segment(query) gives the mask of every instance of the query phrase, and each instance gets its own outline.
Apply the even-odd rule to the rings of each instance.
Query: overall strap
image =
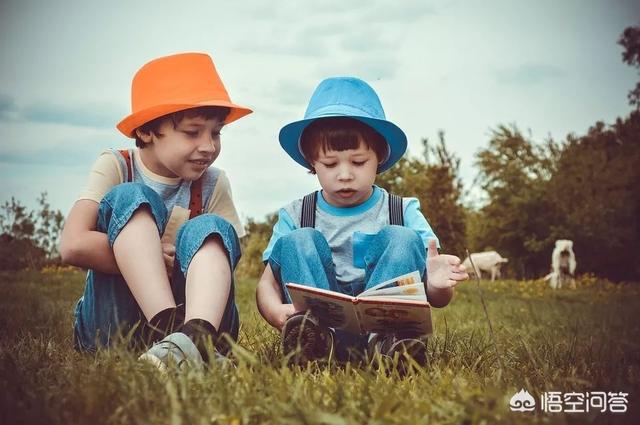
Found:
[[[190,200],[189,204],[190,214],[190,219],[195,217],[204,213],[202,202],[202,181],[203,177],[202,176],[191,183],[190,192]]]
[[[190,211],[190,219],[202,214],[203,214],[202,197],[202,176],[191,183],[189,207]],[[132,161],[129,150],[118,150],[125,160],[128,174],[127,177],[127,182],[133,182],[133,174]]]
[[[307,195],[303,198],[302,205],[302,209],[300,221],[301,225],[301,228],[308,227],[315,228],[315,215],[317,199],[317,191],[315,191]]]
[[[129,150],[128,149],[124,149],[118,151],[123,157],[125,160],[127,168],[127,177],[126,181],[128,182],[132,182],[133,180],[133,175],[131,159]]]
[[[300,219],[301,227],[315,227],[315,215],[317,199],[317,191],[306,195],[303,199],[301,217]],[[389,193],[389,223],[392,225],[404,226],[403,207],[403,201],[402,197]]]
[[[389,193],[389,221],[390,225],[395,225],[404,226],[403,209],[403,201],[402,197]]]

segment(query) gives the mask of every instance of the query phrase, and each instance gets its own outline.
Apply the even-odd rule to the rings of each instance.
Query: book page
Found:
[[[364,300],[370,300],[381,301],[389,303],[394,303],[400,300],[419,302],[426,302],[425,294],[419,294],[417,295],[393,295],[389,296],[385,295],[375,295],[367,296]]]
[[[303,311],[310,310],[320,321],[325,326],[341,329],[354,333],[361,333],[361,330],[354,304],[355,298],[341,293],[290,283],[286,285],[288,289],[294,305],[297,311]]]
[[[388,287],[370,292],[364,295],[360,295],[358,298],[369,298],[382,296],[389,297],[394,297],[406,299],[418,299],[427,300],[423,281],[407,285],[392,287]]]
[[[380,333],[403,332],[414,333],[417,335],[428,335],[432,333],[431,311],[429,304],[425,301],[414,301],[396,300],[388,298],[386,300],[378,299],[374,299],[368,297],[360,300],[356,305],[362,329],[366,332],[376,332]]]
[[[420,274],[417,270],[404,275],[396,277],[387,281],[380,283],[366,290],[357,296],[361,298],[369,295],[373,295],[373,292],[390,288],[396,288],[409,285],[416,284],[422,282]]]

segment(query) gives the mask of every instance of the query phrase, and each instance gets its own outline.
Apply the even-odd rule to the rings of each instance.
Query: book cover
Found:
[[[333,291],[316,288],[288,282],[287,286],[294,305],[298,311],[310,310],[324,325],[354,333],[365,334],[371,332],[410,332],[418,334],[427,335],[432,333],[431,313],[423,283],[418,272],[414,272],[383,282],[365,291],[357,296],[352,296]]]

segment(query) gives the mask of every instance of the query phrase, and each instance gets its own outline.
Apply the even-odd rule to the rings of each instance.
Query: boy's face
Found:
[[[178,177],[190,181],[197,180],[214,161],[219,155],[221,146],[220,141],[220,132],[224,123],[215,118],[207,119],[200,117],[184,117],[180,123],[174,127],[173,122],[168,120],[161,124],[157,133],[137,133],[142,141],[148,145],[140,151],[141,157],[148,168],[157,174],[167,177]]]
[[[320,149],[318,159],[312,163],[323,191],[323,196],[329,204],[339,207],[346,207],[358,205],[367,200],[372,194],[372,186],[375,180],[378,164],[378,160],[374,151],[361,142],[358,148],[341,151],[330,150],[324,151]]]

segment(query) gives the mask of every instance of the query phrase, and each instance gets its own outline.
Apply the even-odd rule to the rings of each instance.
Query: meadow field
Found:
[[[40,272],[0,273],[0,424],[234,424],[256,423],[279,424],[388,424],[599,423],[640,423],[639,397],[640,385],[640,284],[617,285],[588,276],[579,279],[577,288],[552,291],[542,281],[482,281],[479,288],[473,280],[460,285],[450,306],[433,312],[434,334],[428,342],[430,364],[403,377],[373,367],[348,364],[311,365],[303,368],[285,366],[280,353],[278,334],[260,319],[254,304],[255,279],[237,281],[237,296],[242,322],[235,368],[212,367],[204,373],[192,371],[164,376],[136,360],[136,355],[118,347],[92,356],[75,352],[71,345],[72,309],[83,288],[84,275],[80,270],[52,268]],[[568,412],[570,404],[559,404],[563,412],[543,411],[541,395],[582,393],[586,400],[597,391],[616,393],[619,401],[625,398],[626,413],[611,413],[609,405],[603,414],[594,403],[588,413]],[[511,412],[509,405],[511,397],[523,388],[537,401],[534,412]],[[493,342],[480,297],[481,289],[498,345]]]

